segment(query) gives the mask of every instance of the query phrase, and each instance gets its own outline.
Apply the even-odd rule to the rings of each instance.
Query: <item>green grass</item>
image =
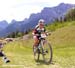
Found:
[[[37,67],[41,68],[41,67],[45,68],[46,66],[49,67],[41,62],[39,63],[41,64],[36,63],[34,60],[34,58],[32,50],[32,46],[33,44],[32,39],[29,40],[24,40],[26,41],[21,40],[13,42],[12,42],[8,44],[4,47],[4,52],[5,50],[6,54],[11,61],[11,62],[7,64],[3,62],[2,61],[0,66],[2,67],[0,68],[39,68]],[[11,66],[12,66],[13,67],[11,67]]]
[[[74,68],[75,66],[75,26],[71,25],[60,29],[58,29],[54,32],[52,33],[51,37],[50,37],[47,39],[51,40],[52,46],[53,44],[53,48],[54,50],[53,51],[54,55],[53,60],[57,62],[55,63],[59,63],[62,68]]]
[[[63,23],[59,22],[55,22],[51,24],[49,24],[46,26],[47,30],[54,31],[60,28],[67,26],[73,26],[71,25],[75,26],[75,21],[70,21],[72,22],[61,22]]]
[[[38,63],[34,61],[34,59],[32,49],[33,41],[32,39],[26,40],[20,40],[8,43],[9,44],[5,45],[4,49],[5,53],[7,56],[11,61],[11,62],[7,64],[3,62],[1,58],[0,59],[0,68],[75,68],[75,24],[74,26],[75,22],[71,22],[73,23],[68,23],[67,26],[62,27],[64,28],[58,28],[53,32],[52,32],[51,36],[48,36],[48,41],[50,41],[52,45],[53,51],[53,59],[52,64],[48,65],[45,64],[41,61]]]

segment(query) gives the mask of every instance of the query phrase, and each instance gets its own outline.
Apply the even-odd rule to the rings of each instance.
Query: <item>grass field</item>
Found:
[[[32,39],[26,40],[20,40],[8,43],[9,44],[5,45],[4,50],[6,54],[11,61],[11,62],[6,64],[6,63],[3,62],[1,58],[0,59],[0,68],[75,68],[75,26],[71,25],[72,26],[68,26],[58,29],[51,34],[51,36],[48,36],[48,42],[49,40],[52,45],[53,51],[53,60],[51,64],[49,65],[44,64],[42,61],[38,62],[38,63],[34,61],[34,59],[32,49],[33,41]]]
[[[59,64],[60,64],[61,67],[59,67],[60,68],[62,67],[63,68],[75,68],[75,26],[67,26],[69,27],[65,27],[57,30],[51,35],[51,39],[50,39],[52,43],[53,47],[53,51],[54,55],[53,60],[57,61],[55,62]]]

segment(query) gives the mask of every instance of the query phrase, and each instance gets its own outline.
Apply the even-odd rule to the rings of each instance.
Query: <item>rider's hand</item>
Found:
[[[47,34],[46,32],[47,36],[52,34],[50,33],[52,32],[47,32]]]
[[[33,34],[33,36],[39,36],[39,34]]]
[[[39,36],[39,34],[35,34],[35,36]]]

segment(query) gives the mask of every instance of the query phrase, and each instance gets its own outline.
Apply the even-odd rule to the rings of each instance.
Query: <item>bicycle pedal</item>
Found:
[[[48,53],[48,51],[45,52]]]

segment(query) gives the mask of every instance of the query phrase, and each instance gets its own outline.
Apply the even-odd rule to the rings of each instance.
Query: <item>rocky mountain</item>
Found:
[[[0,21],[0,31],[7,27],[8,26],[8,22],[4,20],[2,21]]]
[[[37,14],[32,13],[29,18],[22,21],[20,21],[12,20],[11,24],[8,24],[10,25],[1,31],[0,32],[0,37],[3,37],[9,34],[10,33],[14,32],[18,30],[19,31],[26,31],[35,27],[35,26],[38,22],[38,20],[42,18],[43,19],[45,20],[45,24],[48,24],[53,22],[54,20],[55,22],[55,19],[60,17],[63,16],[64,16],[64,15],[67,11],[75,6],[74,4],[66,4],[62,3],[57,6],[53,7],[46,7],[42,10],[41,11],[40,13],[35,13]]]

